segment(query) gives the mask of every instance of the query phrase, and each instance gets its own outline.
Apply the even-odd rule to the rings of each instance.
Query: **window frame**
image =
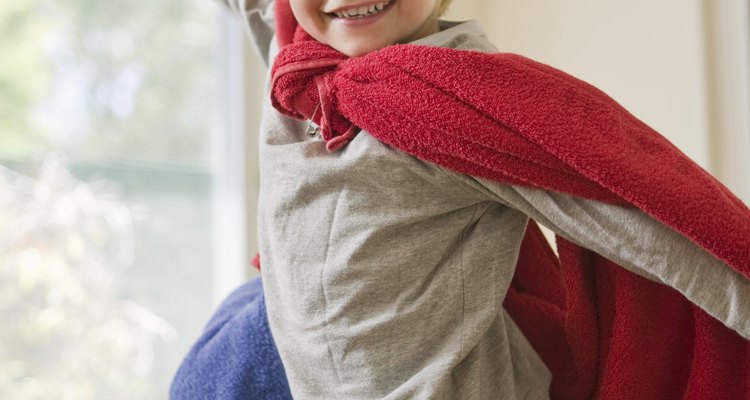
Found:
[[[215,177],[213,191],[213,210],[214,220],[212,236],[213,240],[213,304],[217,307],[229,293],[254,275],[250,262],[255,252],[255,209],[257,202],[257,168],[255,164],[257,149],[252,137],[254,114],[247,112],[256,107],[252,89],[253,83],[248,42],[237,16],[226,10],[218,14],[220,35],[219,59],[222,64],[217,70],[222,74],[221,81],[222,100],[219,106],[223,108],[225,119],[219,122],[218,134],[213,135],[212,147]]]

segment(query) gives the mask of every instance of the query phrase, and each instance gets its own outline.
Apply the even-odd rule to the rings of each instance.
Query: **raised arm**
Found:
[[[274,0],[214,0],[217,2],[224,5],[233,13],[239,17],[244,29],[251,39],[266,65],[269,66],[269,52],[274,36]]]
[[[568,240],[598,253],[634,273],[647,279],[665,284],[676,289],[692,302],[750,341],[750,280],[691,241],[638,209],[622,207],[543,190],[505,185],[485,180],[468,178],[469,184],[489,197],[520,211]]]

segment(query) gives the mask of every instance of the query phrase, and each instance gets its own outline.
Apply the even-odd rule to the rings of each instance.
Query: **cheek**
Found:
[[[401,9],[402,23],[402,28],[401,32],[408,36],[399,38],[402,42],[410,40],[418,39],[428,34],[436,32],[439,15],[439,8],[440,0],[414,0],[408,1],[400,0],[399,3],[403,6]]]
[[[308,33],[317,38],[316,34],[322,30],[323,26],[322,15],[319,10],[321,9],[322,5],[320,0],[290,0],[290,6],[295,17],[299,23]]]
[[[295,17],[304,30],[319,42],[326,43],[324,39],[324,33],[327,29],[326,24],[328,23],[324,14],[319,11],[323,9],[323,5],[321,0],[290,0],[289,4],[291,7]]]
[[[403,5],[405,13],[416,19],[425,19],[433,14],[437,15],[440,2],[440,0],[414,0],[410,1],[400,1]]]

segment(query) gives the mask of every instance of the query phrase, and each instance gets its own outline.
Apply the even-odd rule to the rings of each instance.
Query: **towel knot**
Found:
[[[282,114],[298,119],[310,119],[319,126],[328,151],[333,152],[340,150],[357,135],[359,128],[338,112],[336,106],[335,80],[337,68],[349,58],[328,46],[315,42],[306,42],[302,52],[299,42],[285,46],[276,58],[272,72],[271,95],[272,104]],[[319,109],[320,113],[315,112]]]

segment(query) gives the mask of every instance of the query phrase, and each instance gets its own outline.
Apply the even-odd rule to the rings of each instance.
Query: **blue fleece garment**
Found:
[[[183,361],[173,380],[170,391],[170,400],[234,399],[284,400],[292,399],[285,373],[268,325],[262,283],[259,277],[244,284],[229,295],[210,320],[204,332]]]

